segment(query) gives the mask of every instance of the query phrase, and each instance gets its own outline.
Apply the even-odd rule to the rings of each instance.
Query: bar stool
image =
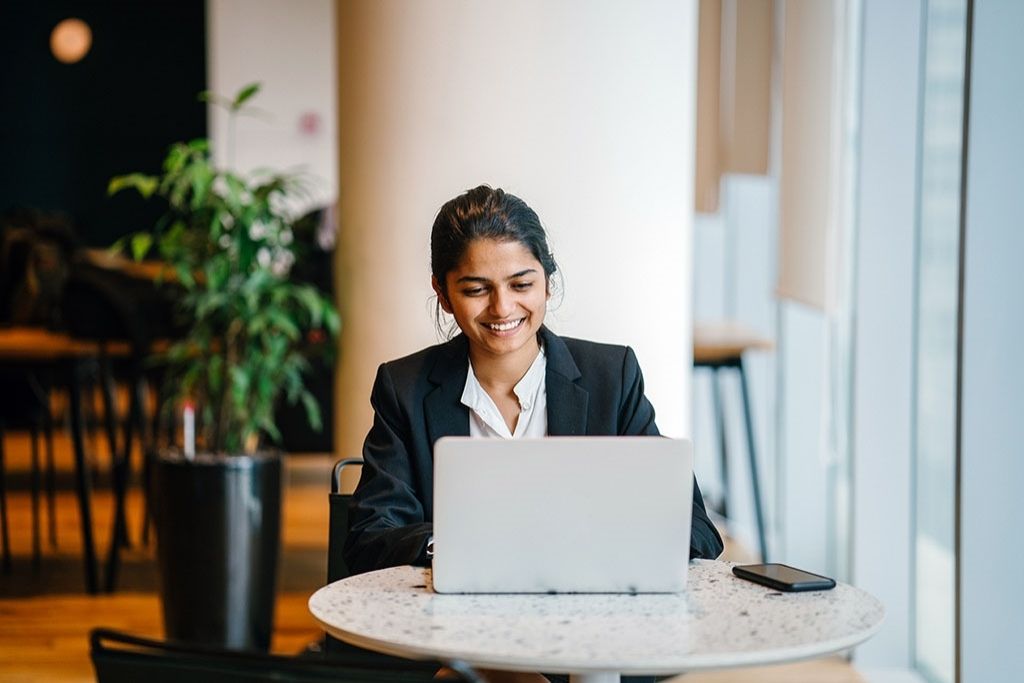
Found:
[[[735,322],[717,323],[695,323],[693,338],[693,368],[706,368],[712,371],[711,383],[713,406],[718,436],[722,482],[721,514],[728,518],[728,456],[726,426],[720,383],[720,371],[725,368],[736,369],[740,379],[749,463],[761,560],[766,563],[768,556],[764,517],[764,511],[759,478],[748,385],[743,360],[744,353],[749,350],[769,350],[774,348],[772,341]]]

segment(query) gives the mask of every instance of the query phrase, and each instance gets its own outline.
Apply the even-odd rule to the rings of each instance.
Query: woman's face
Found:
[[[487,238],[471,241],[458,266],[446,275],[447,298],[442,292],[435,278],[432,283],[443,310],[453,315],[459,327],[467,337],[473,352],[484,356],[499,357],[536,346],[536,335],[544,321],[549,294],[543,266],[524,245],[516,241],[502,241]]]

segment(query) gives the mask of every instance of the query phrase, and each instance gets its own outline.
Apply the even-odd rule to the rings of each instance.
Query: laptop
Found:
[[[433,588],[438,593],[662,593],[683,591],[686,583],[692,504],[692,446],[688,440],[653,437],[554,437],[516,440],[446,437],[437,441],[434,450],[434,529]]]

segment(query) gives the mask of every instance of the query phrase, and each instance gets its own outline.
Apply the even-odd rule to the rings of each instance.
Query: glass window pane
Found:
[[[954,474],[955,470],[956,361],[959,252],[959,225],[965,43],[966,0],[928,0],[927,5],[922,120],[917,316],[916,428],[915,631],[915,665],[929,679],[938,683],[954,682],[955,616]]]

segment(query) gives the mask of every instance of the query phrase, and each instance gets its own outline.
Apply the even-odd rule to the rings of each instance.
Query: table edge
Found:
[[[731,657],[723,663],[722,654],[714,653],[687,656],[687,664],[667,662],[650,666],[621,665],[617,668],[587,666],[585,662],[566,665],[505,660],[501,658],[483,658],[467,657],[455,652],[441,653],[412,646],[395,646],[391,641],[383,641],[346,631],[324,621],[313,608],[313,599],[331,585],[327,584],[313,593],[307,602],[308,611],[326,633],[350,645],[401,658],[442,662],[455,660],[462,661],[479,668],[491,668],[508,671],[557,673],[564,674],[596,673],[613,671],[626,675],[672,675],[695,671],[720,670],[789,663],[819,658],[854,648],[874,636],[886,622],[885,606],[873,596],[883,611],[876,624],[860,632],[828,641],[778,650],[767,655],[763,652],[742,653]]]

